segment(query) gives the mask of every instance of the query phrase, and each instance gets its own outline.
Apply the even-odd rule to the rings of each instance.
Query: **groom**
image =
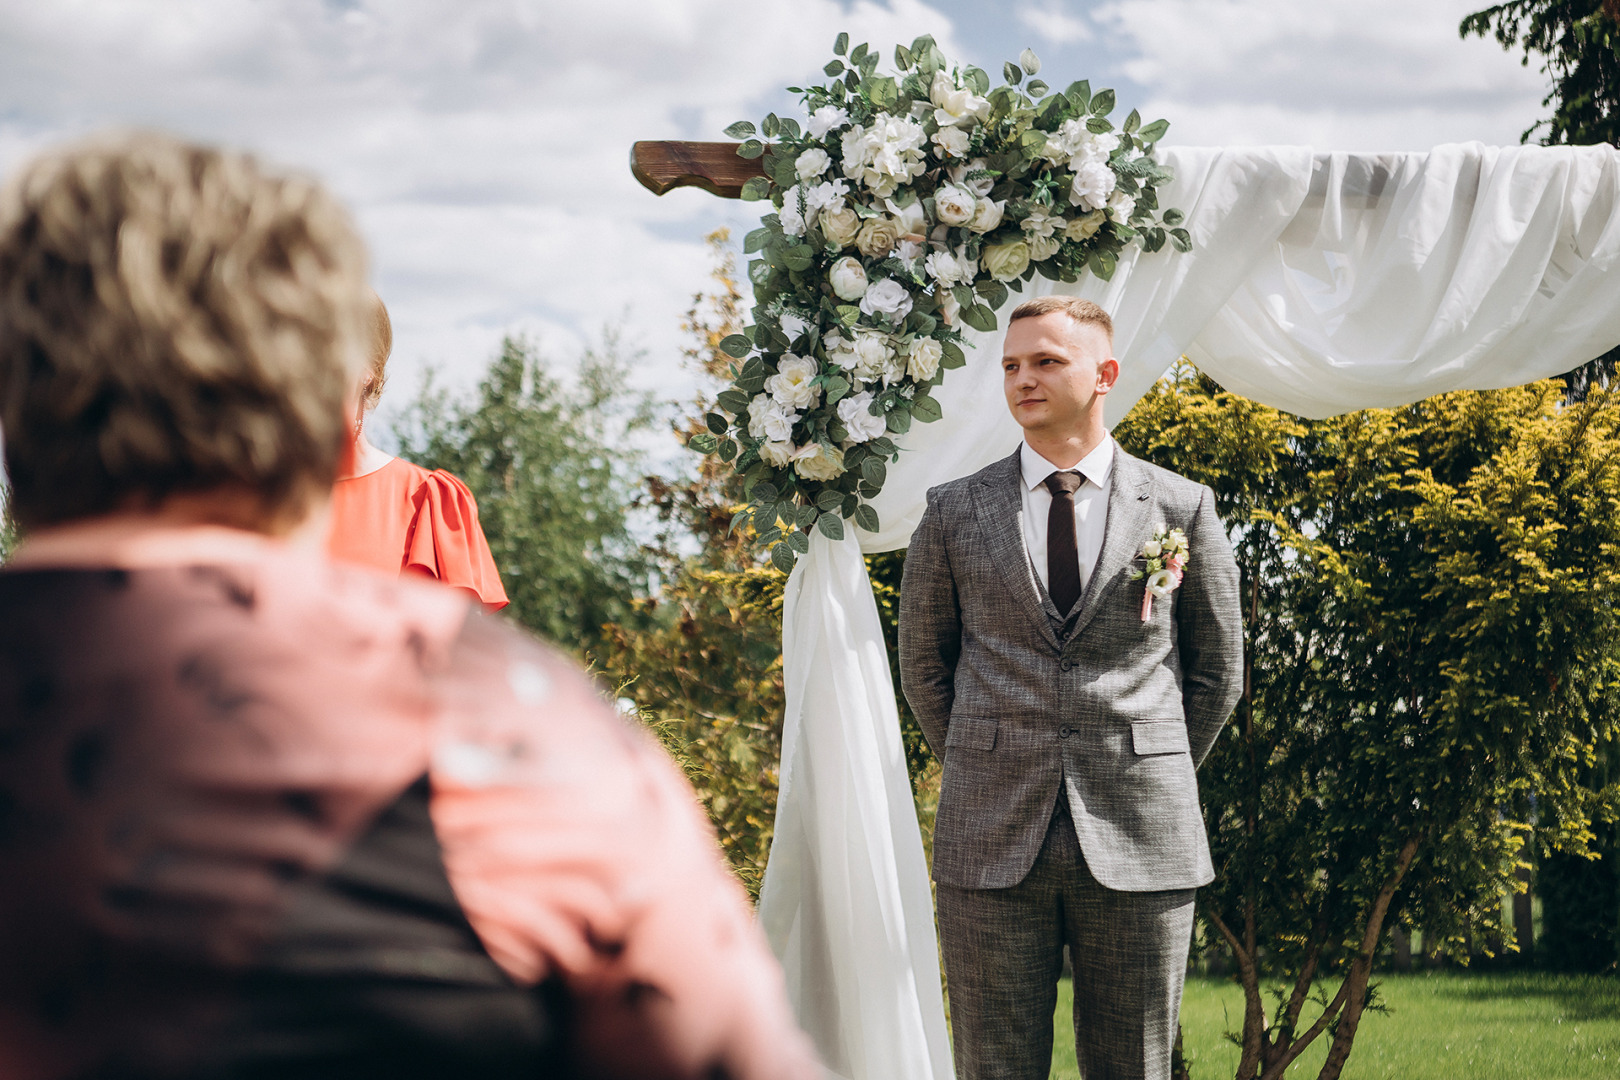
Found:
[[[1067,944],[1074,969],[1074,1026],[1078,1058],[1085,1080],[1167,1080],[1198,888],[1214,878],[1194,776],[1240,694],[1243,659],[1237,568],[1208,488],[1124,454],[1103,427],[1103,400],[1118,376],[1109,315],[1087,300],[1045,296],[1012,312],[1002,358],[1006,399],[1025,436],[1017,451],[973,475],[935,488],[907,552],[901,598],[900,659],[903,690],[944,769],[932,850],[958,1077],[1045,1079],[1050,1065],[1056,988]],[[1143,547],[1163,529],[1184,532],[1189,549],[1179,587],[1144,604]]]

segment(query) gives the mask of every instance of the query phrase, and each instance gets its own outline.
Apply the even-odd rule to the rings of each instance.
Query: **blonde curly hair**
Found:
[[[249,156],[143,133],[102,137],[49,152],[23,167],[0,193],[0,422],[16,520],[27,529],[158,503],[173,494],[216,491],[247,495],[263,512],[253,526],[273,530],[298,520],[328,492],[350,433],[344,402],[367,364],[371,312],[364,249],[344,209],[311,178],[270,172]]]

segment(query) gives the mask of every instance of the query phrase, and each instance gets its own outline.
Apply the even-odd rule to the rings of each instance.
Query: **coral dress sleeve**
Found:
[[[509,603],[489,546],[479,522],[477,507],[471,491],[451,473],[440,470],[430,473],[412,497],[413,517],[407,531],[402,571],[418,573],[472,593],[489,612],[498,611]]]

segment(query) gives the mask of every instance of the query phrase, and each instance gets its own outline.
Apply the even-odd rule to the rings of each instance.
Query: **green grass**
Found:
[[[1378,977],[1379,997],[1389,1012],[1364,1014],[1343,1080],[1613,1080],[1620,1075],[1620,979],[1543,974],[1478,974],[1438,972]],[[1183,1001],[1184,1044],[1193,1080],[1231,1080],[1240,1054],[1223,1033],[1240,1029],[1243,1011],[1241,988],[1226,980],[1190,979]],[[1070,986],[1060,985],[1052,1073],[1054,1080],[1079,1080],[1070,1030]],[[1320,1038],[1288,1071],[1291,1078],[1314,1080],[1328,1045]]]

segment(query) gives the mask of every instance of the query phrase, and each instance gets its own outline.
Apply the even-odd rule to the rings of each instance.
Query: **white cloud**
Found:
[[[1094,18],[1136,53],[1122,67],[1127,76],[1151,90],[1142,112],[1171,119],[1173,140],[1183,144],[1308,144],[1347,150],[1414,150],[1441,143],[1476,139],[1511,144],[1543,111],[1538,103],[1545,92],[1541,75],[1488,39],[1459,40],[1456,27],[1464,14],[1482,5],[1476,0],[1319,0],[1304,5],[1294,0],[1117,0],[1098,10]]]
[[[677,321],[710,269],[701,236],[718,226],[746,227],[759,209],[685,190],[658,199],[635,183],[627,168],[628,147],[639,138],[718,138],[725,123],[787,106],[784,85],[817,76],[840,29],[884,47],[929,31],[949,46],[950,22],[923,1],[604,0],[567,4],[546,0],[54,0],[49,5],[0,2],[0,176],[45,143],[112,125],[153,126],[257,151],[277,163],[312,169],[350,203],[372,247],[378,284],[396,319],[395,388],[408,389],[423,362],[450,364],[449,382],[470,383],[508,329],[535,331],[559,353],[571,352],[628,309],[627,340],[649,350],[644,381],[670,395],[685,392]]]
[[[1050,2],[1041,6],[1032,5],[1019,7],[1018,20],[1037,35],[1035,46],[1037,50],[1047,44],[1062,46],[1091,40],[1094,35],[1090,25],[1082,18],[1070,12],[1057,2]]]

